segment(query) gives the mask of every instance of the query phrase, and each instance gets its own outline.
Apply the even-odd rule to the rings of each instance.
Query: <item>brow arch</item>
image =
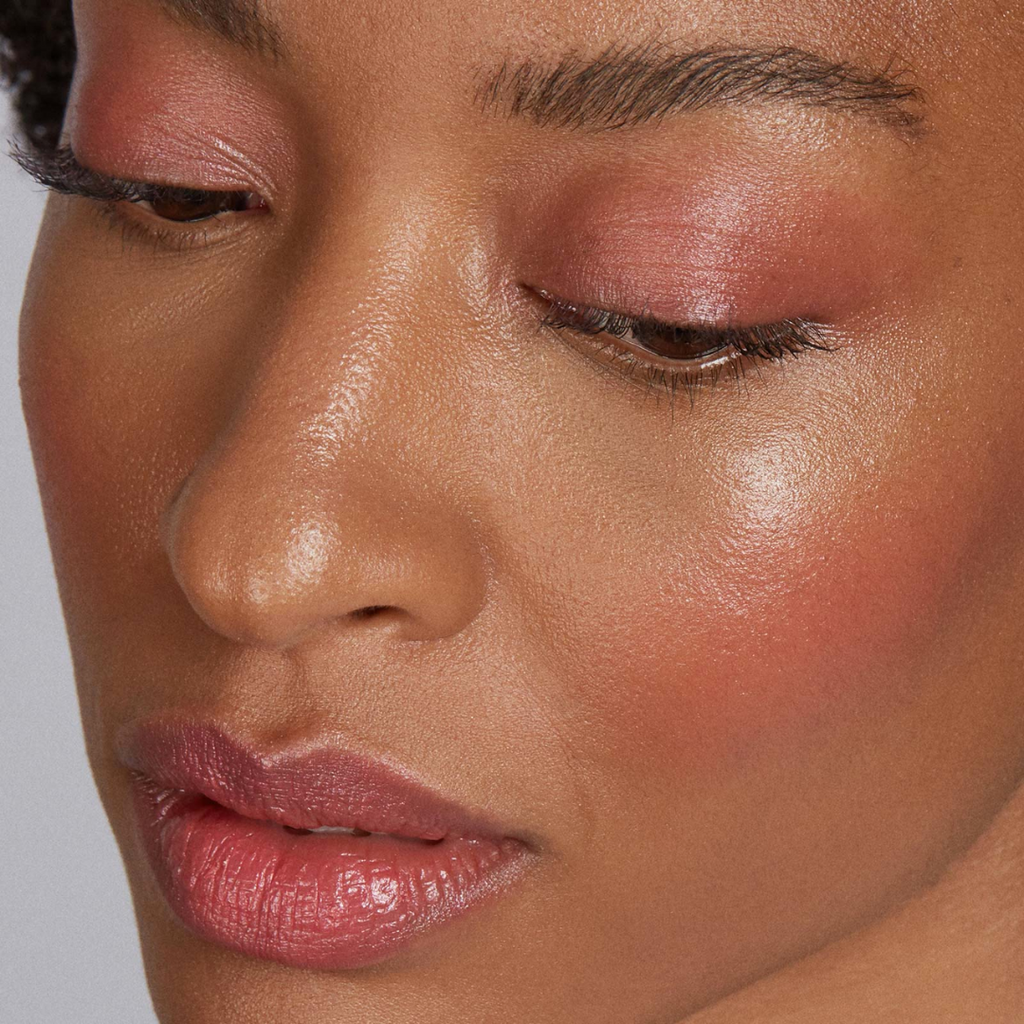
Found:
[[[776,102],[843,111],[913,134],[923,122],[923,93],[908,80],[909,70],[893,71],[893,62],[877,71],[790,46],[758,48],[721,44],[690,50],[674,48],[658,42],[631,46],[611,46],[591,57],[574,50],[556,60],[506,59],[497,69],[477,71],[476,103],[484,110],[502,113],[509,118],[525,118],[539,125],[587,131],[620,130],[681,113],[718,106]]]

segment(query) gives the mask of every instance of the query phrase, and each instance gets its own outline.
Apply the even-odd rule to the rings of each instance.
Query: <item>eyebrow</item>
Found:
[[[174,19],[214,33],[241,47],[257,54],[278,58],[282,52],[278,31],[266,16],[259,0],[159,0],[159,4],[168,15]]]
[[[539,125],[586,131],[606,131],[630,128],[680,112],[691,112],[713,107],[782,102],[855,114],[913,136],[923,123],[923,94],[906,80],[907,71],[872,70],[789,46],[764,49],[717,45],[682,53],[656,42],[630,47],[613,46],[590,58],[573,51],[554,62],[505,60],[496,71],[478,70],[476,100],[481,109],[503,113],[508,118],[524,118]]]

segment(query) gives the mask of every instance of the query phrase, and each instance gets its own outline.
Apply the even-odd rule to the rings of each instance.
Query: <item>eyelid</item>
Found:
[[[257,193],[244,190],[209,189],[126,179],[92,170],[81,163],[70,146],[64,145],[51,152],[30,152],[15,146],[12,156],[39,183],[48,189],[61,194],[81,197],[101,202],[115,203],[124,202],[139,204],[171,203],[200,205],[221,199],[226,201],[243,195],[259,200],[249,209],[267,209],[266,201]]]
[[[51,152],[28,152],[15,146],[12,156],[36,181],[57,194],[82,198],[95,203],[104,220],[119,229],[124,243],[140,242],[156,252],[175,254],[209,249],[238,235],[236,218],[224,215],[268,211],[265,199],[253,191],[210,189],[127,179],[95,171],[81,163],[69,145],[61,145]],[[166,216],[156,207],[162,204],[182,207],[215,208],[199,216]],[[243,209],[232,209],[231,205],[245,198]]]

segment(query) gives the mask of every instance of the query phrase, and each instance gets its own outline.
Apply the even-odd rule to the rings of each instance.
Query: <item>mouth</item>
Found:
[[[299,829],[288,826],[282,826],[286,832],[291,834],[302,835],[342,834],[357,837],[366,837],[376,835],[391,835],[388,833],[375,833],[356,828],[348,828],[340,826],[334,827],[330,826],[326,826],[315,829]],[[430,842],[436,842],[440,840],[430,840]]]
[[[240,953],[301,968],[339,970],[364,967],[397,955],[418,937],[501,895],[522,875],[531,858],[529,846],[481,816],[456,805],[386,765],[325,747],[294,754],[263,755],[206,724],[151,724],[131,730],[118,744],[120,760],[129,768],[137,833],[162,895],[180,922],[196,935]]]
[[[314,827],[297,827],[283,822],[280,815],[273,815],[268,818],[249,817],[243,813],[236,816],[251,822],[252,826],[267,825],[280,829],[288,835],[320,837],[327,836],[342,836],[360,839],[366,838],[377,841],[360,845],[363,852],[377,849],[380,840],[385,839],[424,846],[435,846],[448,837],[444,834],[434,835],[435,830],[411,829],[399,825],[396,832],[366,830],[356,825],[322,825]],[[183,795],[199,798],[202,806],[210,810],[218,808],[225,810],[231,809],[198,793],[183,791]],[[158,790],[157,799],[167,799],[173,796],[173,792],[166,790]],[[144,788],[149,784],[146,776],[140,776],[135,784]]]

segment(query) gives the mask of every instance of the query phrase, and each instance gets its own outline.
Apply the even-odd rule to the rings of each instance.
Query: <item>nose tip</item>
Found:
[[[278,648],[293,648],[314,631],[389,627],[396,635],[409,640],[439,639],[459,632],[480,612],[486,587],[485,565],[472,533],[452,510],[389,508],[385,495],[352,494],[335,500],[332,516],[260,481],[206,468],[193,474],[178,493],[162,520],[163,541],[174,577],[195,613],[210,629],[239,644]]]

